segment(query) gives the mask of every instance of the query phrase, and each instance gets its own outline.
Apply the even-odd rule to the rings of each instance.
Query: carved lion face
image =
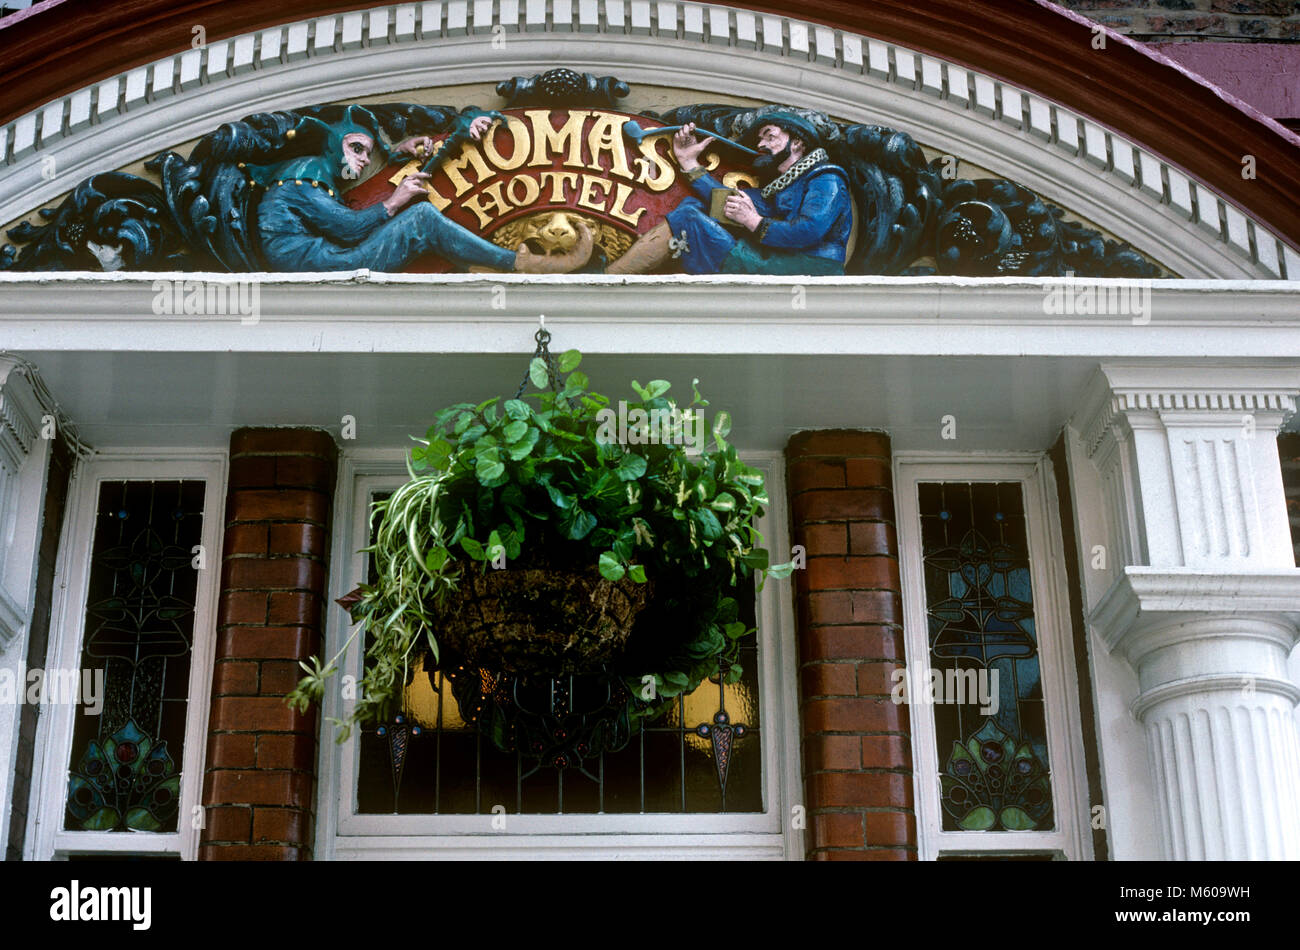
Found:
[[[530,217],[525,223],[522,239],[548,255],[564,253],[570,251],[577,244],[578,236],[571,213],[564,211],[557,211]]]
[[[503,226],[491,235],[491,240],[501,246],[513,249],[525,242],[531,252],[548,255],[563,254],[573,249],[579,239],[575,222],[581,219],[588,227],[610,261],[622,255],[632,243],[634,237],[592,216],[579,214],[569,209],[537,212]]]

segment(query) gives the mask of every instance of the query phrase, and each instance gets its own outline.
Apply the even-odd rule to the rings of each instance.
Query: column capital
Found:
[[[1255,431],[1276,431],[1296,409],[1296,400],[1300,393],[1300,368],[1239,364],[1155,365],[1102,363],[1084,398],[1083,407],[1077,418],[1089,457],[1095,457],[1109,434],[1128,428],[1152,428],[1172,423],[1184,425],[1209,424],[1241,425],[1242,416],[1255,416]]]

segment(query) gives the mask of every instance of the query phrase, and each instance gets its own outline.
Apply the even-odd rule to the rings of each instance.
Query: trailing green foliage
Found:
[[[373,508],[378,524],[373,547],[378,579],[351,608],[352,618],[368,636],[367,664],[350,721],[360,723],[389,718],[417,661],[428,651],[437,661],[436,610],[467,572],[519,566],[597,568],[606,579],[654,583],[654,596],[632,638],[639,644],[627,662],[646,664],[625,670],[638,717],[658,714],[665,701],[694,689],[709,676],[739,679],[738,640],[749,632],[729,591],[753,573],[788,577],[792,565],[771,566],[754,522],[768,502],[761,472],[744,464],[728,440],[730,417],[720,412],[706,431],[702,411],[708,404],[694,386],[692,402],[682,410],[669,398],[667,381],[631,384],[640,399],[612,409],[609,398],[589,390],[576,349],[559,356],[556,389],[543,359],[533,359],[529,377],[540,391],[517,399],[455,404],[439,412],[408,458],[409,481]],[[326,666],[314,659],[289,701],[302,709],[319,700],[347,645]],[[351,723],[337,722],[343,741]],[[655,677],[651,692],[642,675]]]

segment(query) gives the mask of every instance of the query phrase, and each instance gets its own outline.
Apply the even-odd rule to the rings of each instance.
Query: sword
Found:
[[[648,130],[642,129],[636,121],[630,120],[623,124],[622,129],[624,134],[638,144],[646,137],[680,130],[684,126],[667,126]],[[719,143],[728,145],[747,154],[757,156],[759,152],[708,130],[696,129],[702,134],[715,140]]]

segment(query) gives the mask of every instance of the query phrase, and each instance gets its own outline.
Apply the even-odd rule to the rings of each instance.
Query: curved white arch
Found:
[[[0,219],[11,220],[52,202],[89,174],[125,166],[254,112],[531,74],[558,64],[622,78],[635,84],[683,86],[718,93],[811,107],[848,120],[898,127],[923,143],[1015,180],[1127,241],[1185,278],[1300,278],[1300,254],[1212,190],[1116,133],[1031,92],[900,46],[780,16],[696,3],[611,0],[452,0],[444,3],[400,4],[297,22],[178,53],[58,99],[0,129]]]

